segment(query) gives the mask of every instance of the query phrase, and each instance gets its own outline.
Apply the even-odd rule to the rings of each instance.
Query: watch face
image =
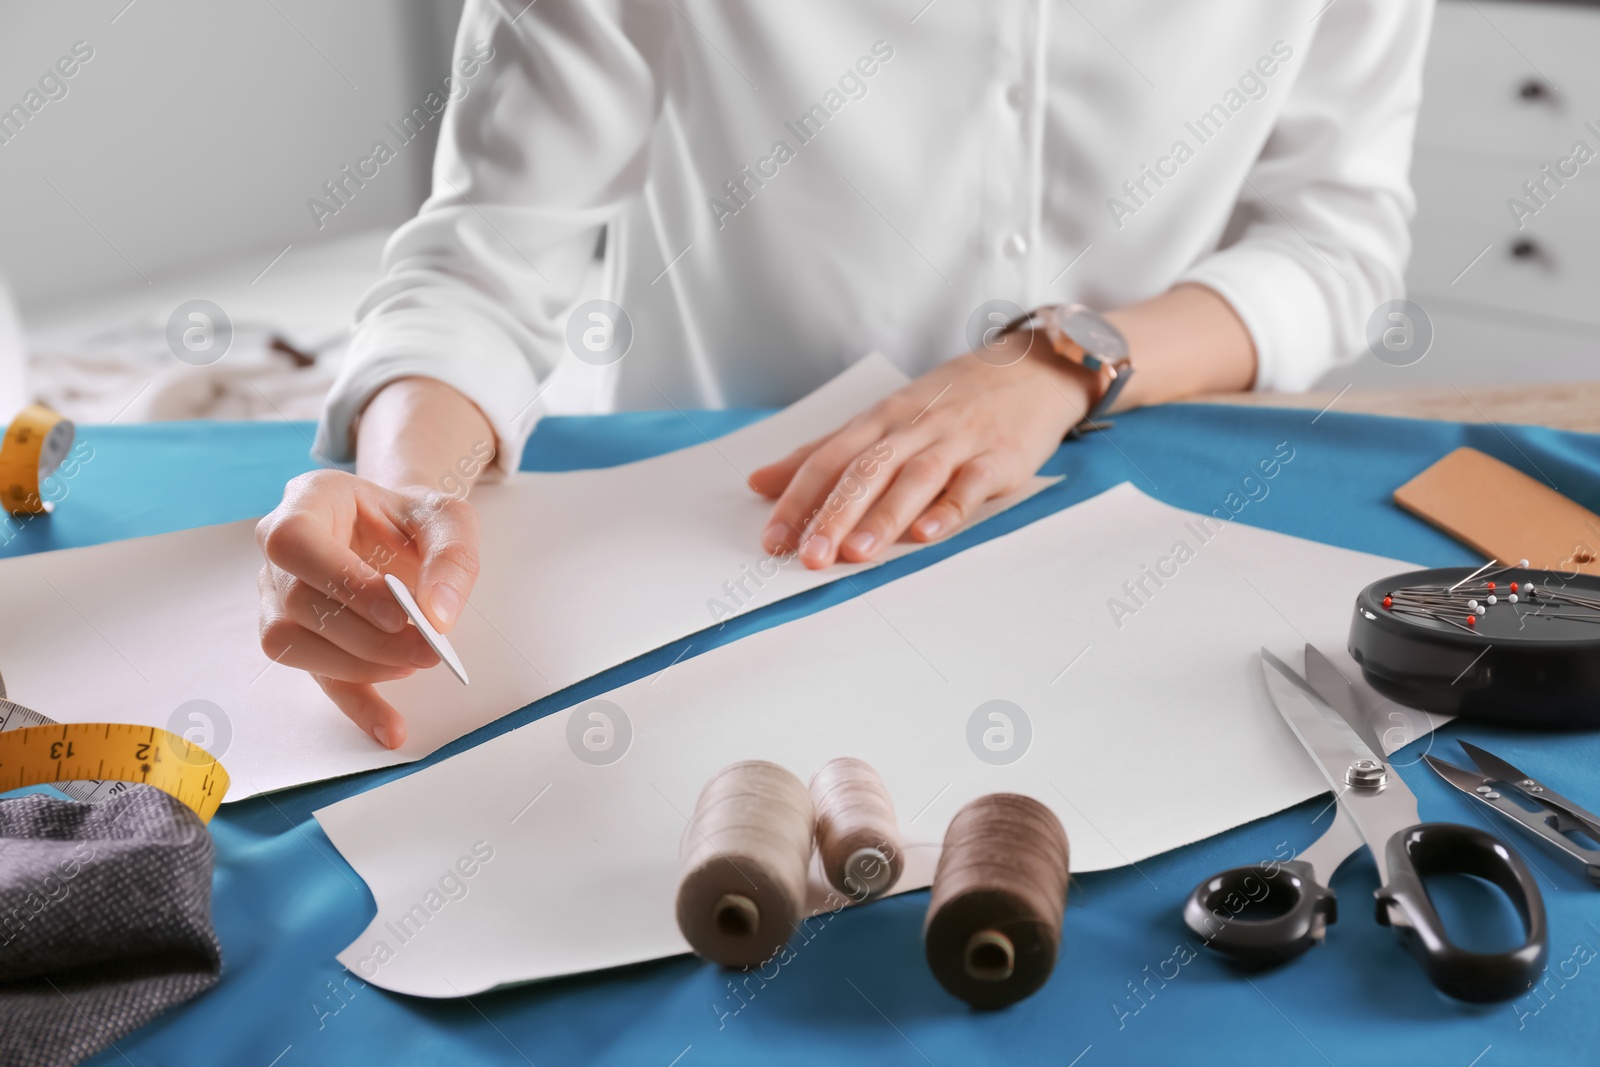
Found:
[[[1056,319],[1062,332],[1085,350],[1085,365],[1093,369],[1105,363],[1115,363],[1127,356],[1127,343],[1121,332],[1098,312],[1082,305],[1074,304],[1061,309]]]

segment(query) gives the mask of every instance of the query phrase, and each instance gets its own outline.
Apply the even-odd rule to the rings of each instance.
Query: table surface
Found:
[[[1430,419],[1470,423],[1525,424],[1600,434],[1600,381],[1488,387],[1478,386],[1383,391],[1349,389],[1339,392],[1219,394],[1195,398],[1198,403],[1298,408]]]
[[[736,995],[727,972],[687,957],[444,1002],[402,997],[366,985],[333,959],[363,929],[374,909],[370,894],[311,818],[311,811],[666,666],[691,643],[682,640],[511,714],[425,761],[226,805],[211,825],[218,846],[213,909],[226,963],[218,986],[96,1056],[95,1064],[535,1063],[714,1064],[853,1062],[887,1064],[1042,1063],[1072,1065],[1185,1062],[1498,1064],[1595,1061],[1600,1019],[1600,895],[1545,851],[1511,839],[1534,868],[1550,912],[1552,969],[1540,989],[1513,1003],[1474,1008],[1442,998],[1365,904],[1377,881],[1369,857],[1353,857],[1332,880],[1345,905],[1325,944],[1287,967],[1246,976],[1211,957],[1180,922],[1181,898],[1210,872],[1307,846],[1327,823],[1326,797],[1121,870],[1074,876],[1058,969],[1039,994],[1000,1013],[974,1013],[942,991],[923,963],[920,936],[927,892],[911,893],[837,915],[774,976],[746,979]],[[1208,513],[1236,495],[1259,460],[1287,441],[1296,458],[1233,520],[1433,566],[1478,562],[1468,550],[1389,503],[1391,490],[1458,445],[1472,445],[1530,472],[1532,464],[1583,505],[1600,510],[1600,438],[1531,427],[1470,425],[1296,410],[1191,404],[1128,414],[1109,432],[1063,446],[1044,469],[1066,480],[982,527],[856,579],[864,591],[1128,480],[1172,505]],[[83,428],[95,451],[53,516],[27,524],[0,555],[93,543],[258,515],[276,504],[284,480],[310,467],[308,424],[188,424]],[[1424,750],[1456,755],[1454,737],[1470,739],[1600,808],[1600,736],[1526,733],[1457,723],[1404,749],[1396,762],[1428,818],[1489,824],[1418,762]],[[750,411],[547,419],[532,439],[524,466],[539,470],[608,465],[692,444],[758,417]],[[856,595],[850,583],[834,583],[691,639],[700,651]],[[1161,739],[1137,738],[1128,759],[1128,788],[1138,789],[1137,746]]]

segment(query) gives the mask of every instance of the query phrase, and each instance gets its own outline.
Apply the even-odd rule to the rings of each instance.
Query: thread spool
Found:
[[[1015,794],[993,794],[975,799],[960,810],[948,826],[936,871],[924,932],[926,961],[944,989],[977,1009],[1001,1008],[1029,996],[1044,984],[1055,965],[1067,892],[1069,851],[1066,835],[1057,817],[1040,802]]]
[[[680,930],[697,955],[729,967],[751,967],[765,962],[786,943],[804,908],[815,821],[814,806],[805,785],[789,771],[770,762],[756,760],[734,763],[716,774],[701,791],[685,841],[684,874],[677,893],[676,914]]]
[[[808,788],[817,812],[816,839],[823,869],[830,883],[858,904],[879,897],[892,888],[902,874],[904,862],[892,800],[880,776],[870,764],[852,757],[839,757],[823,765],[813,776]]]

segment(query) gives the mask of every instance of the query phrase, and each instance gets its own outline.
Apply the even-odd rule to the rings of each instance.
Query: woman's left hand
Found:
[[[777,501],[761,542],[774,555],[797,550],[806,568],[821,569],[838,560],[867,561],[909,531],[912,538],[926,543],[958,527],[984,502],[1020,487],[1058,447],[1068,429],[1085,416],[1092,386],[1090,373],[1055,354],[1043,334],[1024,331],[997,339],[982,351],[954,358],[877,403],[838,430],[751,474],[751,488]]]

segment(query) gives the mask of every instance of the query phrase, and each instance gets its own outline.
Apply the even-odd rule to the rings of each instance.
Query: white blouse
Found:
[[[340,182],[313,213],[334,212],[411,132],[443,108],[432,197],[387,243],[381,281],[363,298],[347,363],[326,405],[317,447],[338,463],[353,459],[353,422],[372,393],[394,378],[418,374],[446,381],[481,406],[501,440],[500,465],[513,470],[554,380],[591,409],[785,405],[877,349],[912,376],[972,347],[998,308],[1074,300],[1107,310],[1153,296],[1186,279],[1212,287],[1234,306],[1255,340],[1259,388],[1300,389],[1363,348],[1369,313],[1401,292],[1414,202],[1407,179],[1432,2],[1416,0],[467,0],[450,78]]]

